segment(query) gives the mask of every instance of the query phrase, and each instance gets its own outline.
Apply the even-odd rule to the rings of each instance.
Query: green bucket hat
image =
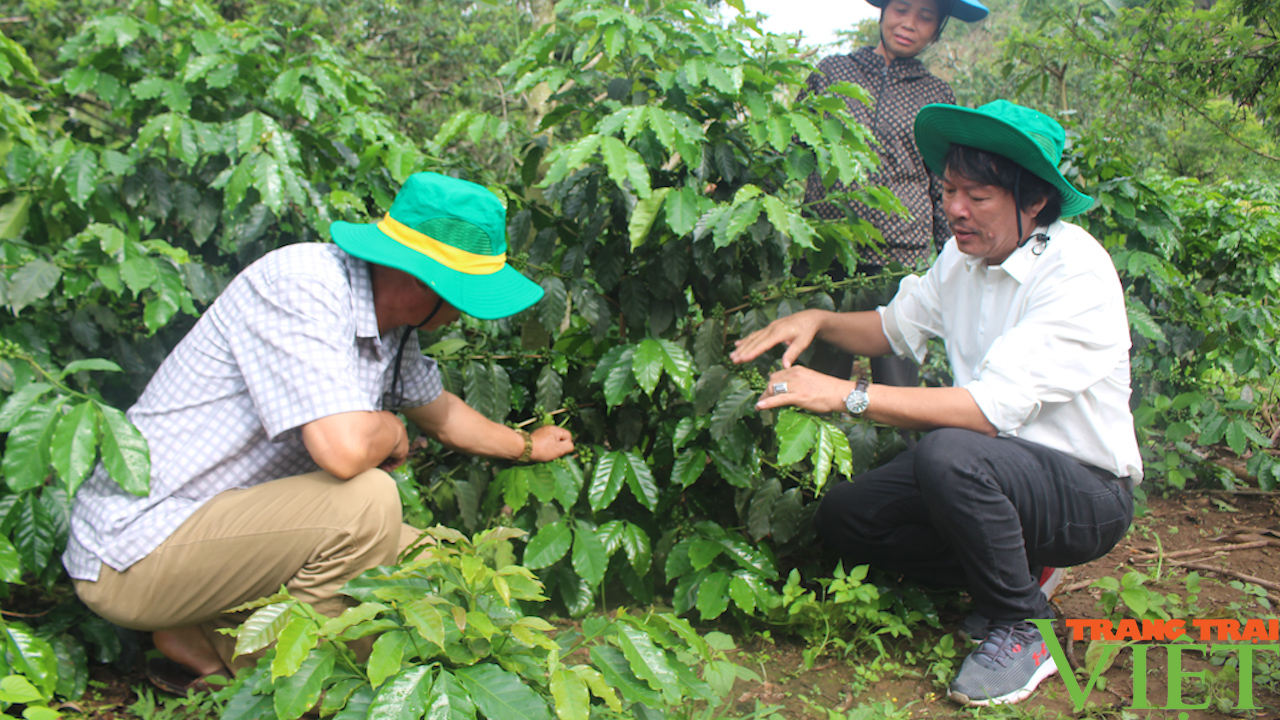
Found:
[[[915,119],[914,133],[917,146],[927,166],[941,177],[945,169],[945,157],[951,145],[965,145],[1004,156],[1056,187],[1060,191],[1063,217],[1086,212],[1093,204],[1093,199],[1075,189],[1058,171],[1065,145],[1065,131],[1059,123],[1043,113],[1003,100],[997,100],[975,109],[946,104],[929,104],[920,109]]]
[[[334,242],[346,252],[367,262],[399,269],[418,278],[459,311],[480,319],[495,319],[514,315],[541,300],[544,290],[506,263],[505,209],[494,194],[478,184],[430,172],[411,174],[397,195],[386,217],[377,223],[361,224],[336,221],[329,227]]]

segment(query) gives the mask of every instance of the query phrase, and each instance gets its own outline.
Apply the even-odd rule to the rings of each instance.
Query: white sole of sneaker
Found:
[[[992,698],[972,699],[962,693],[948,691],[948,698],[960,704],[972,707],[983,707],[995,705],[1015,704],[1027,699],[1044,680],[1058,672],[1056,665],[1052,658],[1048,658],[1037,669],[1025,686],[1004,695]]]

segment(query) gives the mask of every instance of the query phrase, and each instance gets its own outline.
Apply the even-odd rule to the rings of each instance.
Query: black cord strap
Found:
[[[443,298],[438,297],[436,305],[424,320],[411,327],[406,327],[402,335],[394,361],[393,379],[391,386],[391,395],[394,399],[392,405],[397,408],[404,400],[401,384],[401,365],[403,353],[408,340],[414,331],[424,326],[436,315],[443,305]]]
[[[1022,172],[1022,166],[1017,166],[1013,191],[1013,198],[1015,202],[1015,212],[1018,242],[1016,247],[1021,248],[1029,238],[1025,239],[1022,238],[1023,226],[1022,228],[1020,197],[1020,184]]]

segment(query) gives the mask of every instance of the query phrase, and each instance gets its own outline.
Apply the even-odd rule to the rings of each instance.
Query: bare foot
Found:
[[[153,632],[153,641],[156,648],[168,658],[190,669],[200,677],[216,673],[229,676],[218,654],[198,625],[192,625]]]

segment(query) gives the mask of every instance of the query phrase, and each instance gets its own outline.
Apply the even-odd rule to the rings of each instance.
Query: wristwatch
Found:
[[[530,461],[533,447],[533,441],[530,433],[520,428],[515,428],[515,430],[521,437],[524,443],[523,453],[514,462],[521,463],[526,463]]]
[[[856,383],[855,388],[849,393],[844,402],[848,412],[854,415],[860,415],[866,411],[869,405],[869,397],[866,391],[869,384],[867,380],[863,379],[859,379]]]

